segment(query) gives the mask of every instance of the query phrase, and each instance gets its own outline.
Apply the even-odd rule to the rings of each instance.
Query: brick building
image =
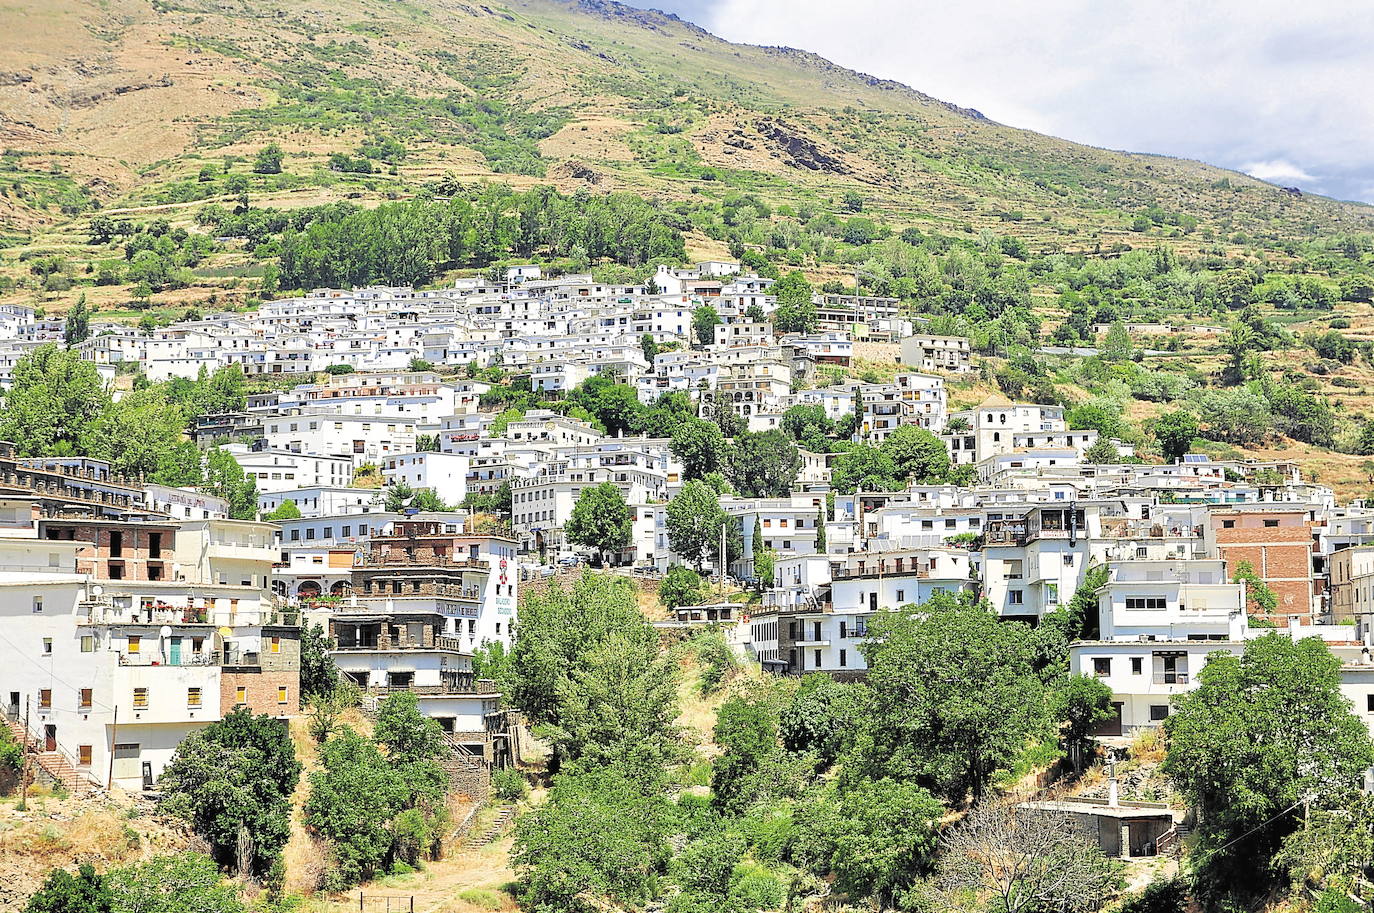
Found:
[[[77,555],[77,571],[100,581],[165,581],[173,579],[173,565],[176,525],[171,523],[133,522],[85,517],[80,519],[52,518],[39,520],[39,536],[44,539],[85,543]]]
[[[1246,561],[1277,596],[1276,615],[1282,620],[1295,618],[1309,623],[1314,615],[1317,592],[1314,583],[1314,524],[1307,509],[1259,503],[1254,509],[1212,510],[1204,532],[1213,553],[1225,560],[1228,577],[1233,578],[1240,563]]]
[[[299,678],[300,670],[300,627],[262,626],[259,640],[251,644],[256,650],[226,647],[221,675],[220,702],[221,713],[226,714],[239,706],[247,706],[253,713],[279,717],[295,715],[300,712]]]

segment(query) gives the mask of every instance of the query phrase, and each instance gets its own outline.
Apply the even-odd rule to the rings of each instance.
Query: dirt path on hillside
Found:
[[[413,897],[415,913],[508,913],[519,909],[514,899],[502,889],[516,877],[508,859],[512,838],[510,834],[482,848],[457,850],[445,859],[427,863],[422,871],[400,876],[388,876],[359,889],[352,890],[341,900],[321,903],[316,908],[322,913],[347,913],[361,909],[370,913],[383,913],[389,897],[393,913],[409,912],[409,900]]]

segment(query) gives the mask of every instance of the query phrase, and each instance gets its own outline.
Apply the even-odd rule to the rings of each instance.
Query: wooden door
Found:
[[[44,729],[45,752],[53,752],[57,750],[57,745],[56,726],[52,724],[45,724]]]

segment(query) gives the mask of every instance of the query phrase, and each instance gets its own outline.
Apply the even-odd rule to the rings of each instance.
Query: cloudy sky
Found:
[[[634,5],[670,10],[731,41],[800,47],[872,75],[895,79],[943,100],[975,108],[994,120],[1099,146],[1200,159],[1315,193],[1374,202],[1374,3],[1363,0],[992,0],[630,0]]]

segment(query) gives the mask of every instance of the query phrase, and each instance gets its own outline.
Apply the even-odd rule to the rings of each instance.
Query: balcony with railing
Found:
[[[476,559],[466,556],[457,557],[443,554],[411,554],[404,551],[394,550],[365,553],[355,561],[355,566],[367,568],[378,567],[405,567],[409,566],[426,567],[465,568],[484,570],[488,569],[488,561],[481,559]]]
[[[363,599],[441,598],[458,599],[466,601],[480,601],[483,588],[473,585],[463,585],[413,581],[398,581],[367,581],[362,589],[354,591],[353,596]],[[343,605],[337,610],[342,613],[362,611],[376,611],[366,606]]]

